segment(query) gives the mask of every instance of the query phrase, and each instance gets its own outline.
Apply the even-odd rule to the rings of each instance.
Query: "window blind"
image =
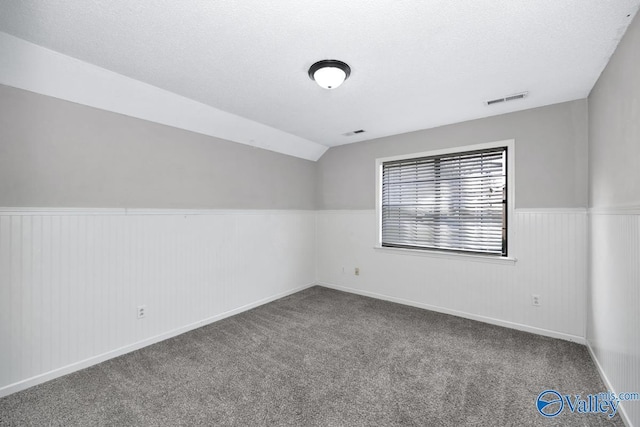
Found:
[[[381,200],[382,228],[382,245],[393,247],[423,248],[491,254],[506,256],[507,251],[506,232],[506,217],[507,147],[499,147],[485,150],[384,162],[382,166],[382,196]]]

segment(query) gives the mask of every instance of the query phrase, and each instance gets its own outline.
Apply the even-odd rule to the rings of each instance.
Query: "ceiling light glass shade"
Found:
[[[312,65],[309,70],[309,75],[311,79],[315,80],[318,85],[326,89],[334,89],[340,86],[350,75],[350,67],[344,62],[336,60],[323,60]]]
[[[333,89],[339,87],[344,81],[346,77],[346,73],[342,70],[338,68],[330,67],[320,69],[314,73],[314,79],[318,85],[326,89]]]

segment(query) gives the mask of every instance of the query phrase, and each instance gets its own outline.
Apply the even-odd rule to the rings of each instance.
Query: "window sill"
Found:
[[[435,258],[441,258],[459,260],[509,265],[515,265],[517,261],[517,258],[509,257],[501,257],[488,255],[470,254],[432,250],[411,249],[403,248],[385,247],[377,245],[373,247],[377,251],[396,254],[400,255],[419,256]]]

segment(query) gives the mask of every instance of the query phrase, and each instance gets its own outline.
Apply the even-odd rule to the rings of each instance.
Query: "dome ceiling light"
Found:
[[[325,89],[334,89],[338,87],[350,76],[351,70],[348,64],[338,60],[322,60],[315,63],[309,68],[308,75],[313,80],[320,86]]]

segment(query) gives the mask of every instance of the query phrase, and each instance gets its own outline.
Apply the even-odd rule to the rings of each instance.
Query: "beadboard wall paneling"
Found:
[[[590,215],[590,286],[588,298],[588,309],[587,338],[589,347],[607,386],[616,393],[627,392],[640,392],[640,216],[640,207],[636,209],[627,209],[591,210]],[[621,408],[628,425],[635,425],[640,418],[640,401],[622,403]]]
[[[319,211],[317,215],[317,280],[326,286],[515,328],[583,343],[585,335],[586,299],[587,214],[585,209],[550,210],[515,210],[515,262],[489,262],[470,257],[411,255],[387,249],[376,249],[376,218],[374,210],[337,211]],[[532,303],[532,294],[540,295],[541,305],[535,308]],[[360,268],[360,275],[353,274],[356,267]]]
[[[315,278],[314,251],[314,211],[131,211],[115,209],[73,210],[6,209],[0,212],[0,382],[0,396],[10,393],[166,338],[296,291],[313,283]],[[137,319],[136,307],[146,304],[146,318]]]

